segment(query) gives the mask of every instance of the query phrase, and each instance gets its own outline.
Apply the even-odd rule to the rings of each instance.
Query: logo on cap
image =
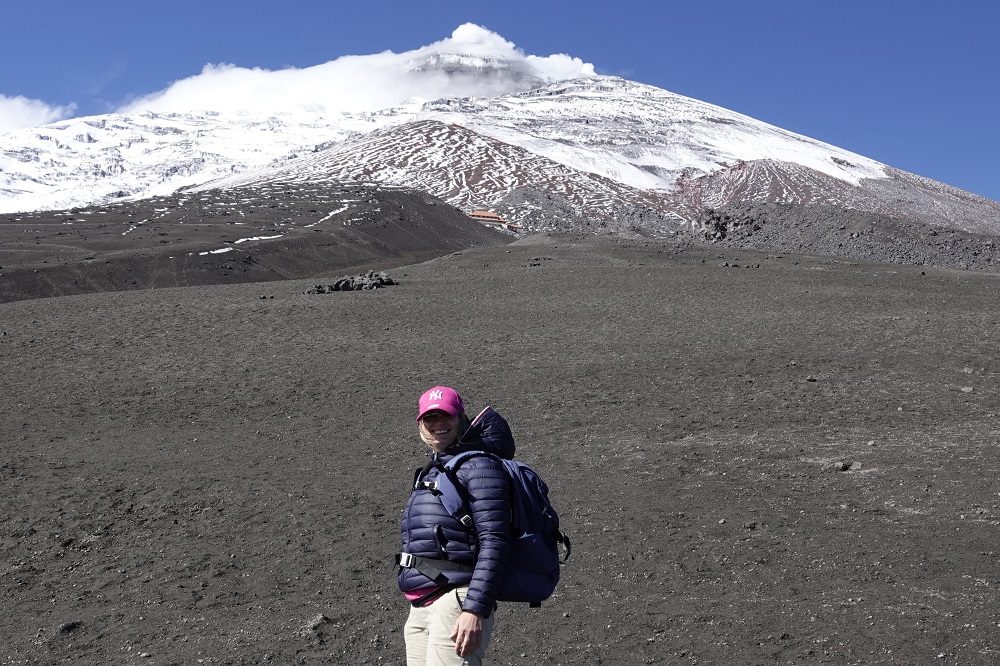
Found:
[[[433,390],[429,392],[430,400],[439,401],[443,399],[443,391],[439,390]]]

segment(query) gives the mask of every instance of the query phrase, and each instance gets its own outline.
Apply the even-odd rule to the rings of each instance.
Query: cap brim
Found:
[[[431,404],[419,413],[416,419],[418,421],[428,414],[436,411],[445,413],[451,416],[456,416],[458,411],[452,411],[454,408],[448,405],[436,404]]]

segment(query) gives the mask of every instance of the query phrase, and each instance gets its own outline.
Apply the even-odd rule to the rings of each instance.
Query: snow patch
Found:
[[[348,204],[336,210],[332,211],[325,216],[319,220],[315,222],[310,224],[304,225],[304,228],[307,228],[315,226],[331,218],[332,217],[349,209],[350,205]]]
[[[233,241],[234,245],[246,242],[254,241],[269,240],[275,239],[283,237],[283,233],[278,235],[268,236],[259,236],[243,238]]]

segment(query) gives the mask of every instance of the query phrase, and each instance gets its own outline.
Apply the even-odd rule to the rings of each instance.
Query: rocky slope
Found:
[[[332,271],[354,266],[390,266],[426,259],[475,246],[504,244],[512,237],[481,226],[452,207],[420,191],[376,185],[326,183],[310,184],[273,182],[269,185],[166,196],[60,212],[25,213],[0,219],[0,301],[95,292],[330,276]]]
[[[256,114],[251,112],[143,113],[77,119],[0,136],[0,209],[25,210],[139,199],[188,187],[252,186],[256,183],[354,181],[418,187],[461,208],[503,206],[509,216],[539,230],[559,225],[551,216],[536,216],[537,207],[515,208],[508,197],[523,187],[559,201],[569,214],[601,229],[637,226],[654,235],[671,231],[680,222],[695,222],[703,208],[767,203],[792,203],[842,207],[978,233],[996,233],[1000,227],[1000,204],[887,166],[864,157],[703,102],[616,77],[597,76],[554,82],[535,80],[520,70],[501,77],[505,60],[486,60],[480,76],[531,89],[475,98],[445,98],[382,109],[331,114],[293,110]],[[417,68],[445,68],[451,76],[473,66],[467,59],[436,57]]]
[[[788,253],[824,255],[888,263],[925,265],[1000,272],[1000,238],[992,234],[977,233],[923,222],[916,218],[906,218],[829,206],[768,203],[704,210],[688,230],[694,238],[716,244]]]
[[[196,192],[206,188],[255,187],[275,182],[310,184],[328,182],[376,182],[425,190],[462,209],[493,208],[516,189],[531,188],[558,200],[570,215],[599,222],[612,219],[616,211],[626,209],[654,208],[672,220],[675,227],[683,218],[671,200],[657,193],[626,185],[607,177],[579,170],[454,124],[445,124],[435,120],[421,120],[380,130],[342,142],[318,152],[292,160],[280,166],[216,180],[190,190]],[[509,219],[540,229],[544,225],[527,209],[514,209],[508,202]]]

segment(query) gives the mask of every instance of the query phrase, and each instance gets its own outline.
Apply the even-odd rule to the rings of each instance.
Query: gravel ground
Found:
[[[445,382],[461,389],[472,410],[491,403],[512,423],[520,457],[542,471],[576,547],[557,594],[539,610],[502,605],[490,663],[617,664],[993,664],[998,660],[998,376],[998,275],[649,241],[565,238],[529,238],[510,246],[464,251],[389,272],[400,284],[379,290],[305,295],[314,280],[101,293],[0,304],[0,474],[0,600],[0,663],[246,664],[403,663],[401,628],[406,612],[389,564],[412,471],[424,458],[413,424],[413,400],[427,386]]]

